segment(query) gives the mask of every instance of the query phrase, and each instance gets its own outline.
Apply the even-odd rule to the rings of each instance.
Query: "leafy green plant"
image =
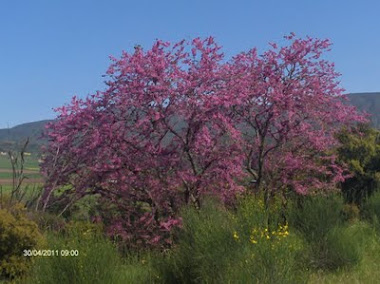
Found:
[[[63,231],[65,227],[67,222],[63,217],[59,217],[56,215],[50,213],[38,211],[34,211],[28,213],[31,219],[37,223],[41,231],[46,232],[59,232]]]
[[[343,201],[338,195],[332,194],[327,196],[323,195],[301,197],[303,198],[297,202],[291,203],[288,214],[289,224],[303,235],[305,239],[311,242],[319,242],[322,240],[326,239],[327,235],[331,229],[341,224],[342,220]]]
[[[305,244],[295,231],[291,231],[287,223],[284,223],[280,204],[275,200],[270,208],[266,210],[261,198],[247,197],[239,204],[236,214],[234,214],[236,229],[234,233],[234,239],[240,246],[240,255],[232,264],[231,268],[228,272],[228,283],[304,283],[307,279],[307,275],[300,268],[299,263],[300,255]]]
[[[380,231],[380,191],[377,191],[369,198],[366,201],[362,206],[361,209],[361,214],[363,218],[364,219],[370,222],[376,228]]]
[[[36,223],[28,219],[26,216],[24,207],[20,204],[15,204],[10,208],[4,209],[0,209],[0,278],[5,278],[12,279],[24,275],[32,265],[32,258],[23,255],[24,250],[38,249],[43,242],[43,238],[39,231]]]
[[[346,202],[350,203],[354,203],[359,206],[380,187],[380,131],[371,127],[367,124],[360,124],[354,128],[341,130],[337,135],[338,140],[341,144],[337,149],[338,159],[340,162],[346,164],[353,175],[342,183],[342,192]]]
[[[324,253],[325,259],[322,264],[317,264],[318,267],[323,266],[330,269],[334,269],[347,266],[352,266],[356,264],[360,261],[361,257],[361,236],[362,232],[360,231],[362,228],[357,226],[351,227],[344,226],[334,228],[328,233],[327,238],[325,244],[327,249],[319,251]]]
[[[292,227],[296,228],[302,235],[304,239],[309,245],[308,249],[303,258],[306,267],[317,269],[335,270],[339,268],[355,265],[360,261],[362,253],[361,247],[365,237],[363,234],[369,233],[353,221],[349,226],[345,221],[347,217],[358,212],[351,213],[343,204],[343,200],[337,195],[327,195],[329,196],[317,195],[319,196],[305,197],[299,205],[293,204],[290,211],[289,217],[289,221]]]
[[[351,223],[355,223],[355,222],[359,221],[360,217],[360,211],[359,207],[355,204],[345,204],[342,209],[342,216],[344,221],[347,221]]]
[[[182,211],[183,227],[177,234],[178,241],[176,247],[163,258],[157,261],[155,265],[164,283],[223,283],[224,277],[223,272],[226,271],[230,264],[234,262],[238,254],[238,250],[239,244],[234,240],[232,235],[233,231],[231,216],[222,206],[213,201],[207,200],[199,211],[189,206]]]
[[[177,246],[164,257],[156,258],[154,266],[155,266],[163,283],[288,283],[301,282],[306,278],[297,267],[298,256],[303,246],[303,241],[294,233],[289,231],[289,227],[285,224],[281,225],[279,212],[274,205],[270,214],[271,224],[268,228],[268,212],[264,210],[264,205],[261,199],[247,197],[242,200],[235,211],[228,211],[223,207],[214,202],[207,201],[199,211],[191,208],[185,209],[182,214],[183,220],[183,228],[178,234]]]

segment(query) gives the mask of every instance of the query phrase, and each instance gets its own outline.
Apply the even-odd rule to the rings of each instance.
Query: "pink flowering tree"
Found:
[[[109,232],[117,235],[130,242],[156,243],[160,241],[163,234],[179,223],[175,216],[182,204],[192,204],[197,207],[201,206],[202,197],[209,194],[217,196],[228,203],[243,188],[237,183],[242,174],[242,153],[239,133],[225,113],[220,95],[225,92],[226,82],[221,62],[223,55],[211,37],[205,40],[195,39],[189,44],[183,41],[174,45],[158,41],[146,52],[139,47],[131,54],[125,52],[120,59],[114,59],[107,73],[109,77],[106,90],[82,100],[74,98],[70,104],[58,109],[59,115],[56,121],[48,126],[47,133],[49,144],[45,151],[46,158],[42,167],[46,180],[43,208],[47,209],[53,200],[54,192],[60,188],[65,188],[66,208],[86,195],[98,194],[103,202],[113,208],[112,216],[108,216]]]
[[[236,55],[228,66],[225,77],[229,80],[226,96],[230,98],[231,114],[242,133],[244,142],[245,168],[254,181],[255,190],[264,190],[266,204],[270,196],[278,192],[285,194],[286,190],[290,189],[300,194],[307,194],[309,190],[330,189],[345,178],[346,171],[336,163],[336,157],[328,152],[336,145],[335,133],[343,126],[365,120],[354,107],[344,103],[346,99],[339,84],[339,75],[334,68],[334,64],[323,59],[322,54],[331,47],[329,41],[310,38],[296,39],[293,34],[284,38],[290,43],[280,48],[275,44],[271,44],[271,49],[258,56],[256,49]]]
[[[308,38],[300,39],[288,36],[289,44],[279,49],[274,43],[270,50],[259,56],[255,49],[239,54],[229,61],[224,61],[220,48],[211,37],[204,40],[196,39],[189,43],[183,41],[173,45],[158,40],[147,52],[138,46],[133,53],[123,53],[120,59],[114,59],[108,71],[107,89],[83,100],[74,98],[71,103],[58,109],[59,115],[56,121],[48,126],[46,134],[49,140],[42,169],[46,179],[42,208],[46,211],[57,200],[55,192],[62,189],[63,211],[86,195],[97,195],[110,214],[103,214],[110,234],[117,235],[130,243],[156,244],[164,241],[172,227],[180,224],[177,214],[182,205],[191,204],[198,208],[202,205],[202,198],[207,195],[217,196],[226,203],[233,201],[236,194],[243,191],[247,176],[255,180],[255,188],[264,192],[266,205],[272,195],[290,190],[305,195],[309,190],[328,189],[345,178],[345,170],[335,162],[335,157],[328,152],[336,143],[334,136],[341,126],[365,120],[354,109],[343,102],[344,96],[333,64],[323,59],[322,55],[329,47],[329,41]]]

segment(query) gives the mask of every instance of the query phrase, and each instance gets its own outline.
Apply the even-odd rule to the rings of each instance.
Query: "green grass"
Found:
[[[110,241],[88,229],[83,231],[70,232],[66,235],[61,235],[47,234],[47,248],[57,250],[78,250],[79,256],[65,256],[37,257],[33,271],[23,281],[23,283],[44,283],[48,284],[53,283],[106,283],[114,284],[123,283],[152,283],[152,277],[149,266],[138,257],[130,256],[123,259],[118,252],[116,247]]]
[[[12,187],[13,186],[8,184],[2,185],[0,180],[0,191],[1,189],[3,193],[5,193],[11,191]]]
[[[345,268],[330,272],[324,271],[317,271],[311,275],[309,283],[329,283],[333,284],[338,283],[378,283],[380,278],[380,240],[379,236],[367,231],[369,230],[367,229],[366,240],[364,244],[363,251],[363,256],[361,262],[357,265],[351,268]]]
[[[80,257],[56,257],[36,258],[35,266],[21,283],[57,283],[57,275],[61,276],[58,283],[214,283],[366,283],[378,283],[380,278],[380,232],[372,219],[346,218],[341,197],[337,195],[304,197],[301,203],[292,201],[286,211],[287,222],[284,221],[279,200],[274,200],[269,210],[265,209],[262,199],[253,197],[241,199],[234,210],[227,209],[215,200],[204,200],[199,211],[191,207],[182,208],[181,214],[183,221],[182,229],[174,231],[172,237],[175,243],[174,247],[164,251],[118,251],[116,246],[102,234],[102,227],[89,223],[89,210],[93,209],[97,198],[83,199],[74,206],[67,216],[58,218],[52,211],[44,215],[38,212],[36,221],[47,238],[44,248],[57,249],[79,249]],[[375,196],[370,199],[368,210],[371,214],[372,206],[377,208],[378,200]]]

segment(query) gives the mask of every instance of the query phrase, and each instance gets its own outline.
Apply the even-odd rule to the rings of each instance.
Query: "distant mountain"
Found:
[[[32,152],[39,152],[41,146],[43,142],[40,138],[45,125],[52,120],[44,120],[40,121],[22,124],[8,129],[0,129],[0,151],[7,151],[11,149],[19,149],[25,142],[28,137],[30,141],[28,146],[27,151]]]
[[[372,93],[353,93],[348,95],[351,104],[355,105],[360,111],[365,111],[371,114],[371,122],[373,126],[379,129],[380,129],[380,92]]]
[[[40,152],[40,147],[45,142],[41,140],[40,137],[45,125],[52,120],[45,120],[23,124],[7,129],[0,129],[0,151],[6,151],[10,149],[19,149],[29,136],[30,140],[28,151],[36,153]],[[380,129],[380,93],[353,93],[348,95],[350,103],[356,106],[359,110],[368,112],[372,115],[371,118],[372,125]]]

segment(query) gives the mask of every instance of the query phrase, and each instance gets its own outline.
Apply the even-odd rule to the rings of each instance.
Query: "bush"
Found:
[[[29,215],[31,219],[37,223],[41,231],[48,232],[59,232],[63,231],[66,225],[66,222],[64,218],[47,212],[36,211],[34,212],[29,212]]]
[[[43,238],[39,231],[36,223],[28,219],[25,214],[25,210],[23,206],[18,203],[11,208],[5,209],[0,209],[0,278],[5,278],[12,279],[24,275],[32,265],[32,258],[23,255],[24,250],[38,249],[43,242]]]
[[[103,226],[100,224],[96,223],[92,223],[84,221],[69,221],[71,222],[67,222],[62,232],[62,233],[68,237],[73,236],[79,236],[82,238],[86,238],[90,237],[91,238],[94,236],[100,236],[103,232]]]
[[[353,222],[358,213],[356,207],[352,208],[343,205],[342,199],[337,195],[321,196],[305,197],[302,203],[297,206],[294,203],[290,210],[289,219],[290,224],[300,232],[309,245],[308,251],[304,256],[304,262],[306,266],[316,269],[320,269],[335,270],[339,268],[355,265],[360,261],[362,252],[362,245],[366,237],[365,236],[368,232],[363,225]],[[351,225],[346,225],[345,220],[351,220]]]
[[[281,216],[273,210],[270,214],[263,209],[263,204],[254,198],[247,198],[240,203],[236,212],[229,212],[221,206],[214,202],[207,201],[200,211],[188,208],[182,212],[183,228],[178,234],[177,246],[163,258],[156,258],[154,266],[158,271],[163,283],[289,283],[302,282],[303,274],[298,269],[297,263],[298,255],[303,246],[301,239],[288,230],[288,226],[279,224],[276,220]],[[268,229],[268,217],[272,221]]]
[[[380,226],[379,222],[380,218],[380,191],[375,192],[370,198],[369,197],[363,205],[361,209],[361,211],[362,217],[370,222],[380,231]]]
[[[177,246],[163,257],[155,262],[155,266],[159,273],[163,283],[224,283],[224,272],[228,269],[229,265],[235,261],[238,254],[238,249],[239,245],[233,240],[233,229],[231,217],[229,213],[214,201],[207,200],[200,211],[190,207],[185,208],[182,212],[183,222],[183,227],[177,235],[178,239]]]
[[[127,283],[161,283],[160,275],[154,270],[152,265],[153,261],[154,254],[146,253],[141,255],[129,255],[126,260],[123,268],[121,272],[123,281],[122,284]]]
[[[234,234],[235,241],[239,243],[241,253],[238,259],[231,263],[231,267],[228,272],[228,283],[302,283],[307,281],[307,275],[301,271],[299,264],[300,254],[304,246],[302,239],[294,232],[290,231],[287,223],[283,224],[283,220],[279,204],[276,199],[268,211],[264,211],[264,205],[260,200],[250,197],[243,200],[239,206],[235,217],[237,230]]]
[[[304,237],[304,238],[310,242],[319,242],[326,239],[327,235],[331,229],[341,224],[342,220],[343,200],[338,195],[333,194],[327,196],[319,195],[302,197],[299,203],[293,202],[290,207],[288,217],[290,226],[291,226],[300,232]]]
[[[327,247],[325,251],[326,255],[325,254],[326,259],[323,263],[324,266],[329,269],[335,269],[347,266],[352,266],[356,264],[360,261],[361,257],[362,237],[362,227],[358,226],[354,226],[350,227],[337,227],[332,229],[327,236],[326,243]]]
[[[380,170],[380,131],[376,129],[371,128],[369,124],[359,124],[351,129],[343,129],[338,133],[336,137],[340,143],[339,147],[336,149],[338,156],[338,161],[347,165],[349,170],[352,174],[352,176],[344,181],[341,185],[343,196],[347,203],[354,203],[359,206],[378,189],[380,185],[380,175],[378,174]]]
[[[360,253],[360,262],[354,267],[346,267],[333,271],[325,271],[321,270],[313,274],[310,278],[310,283],[378,283],[380,278],[379,264],[380,262],[380,247],[379,238],[373,227],[365,223],[357,223],[345,229],[350,236],[355,231],[355,238],[360,245],[359,247]],[[347,250],[350,251],[351,247]]]
[[[360,211],[359,207],[355,204],[346,204],[343,206],[342,217],[343,215],[343,220],[352,223],[359,221],[360,217]]]

